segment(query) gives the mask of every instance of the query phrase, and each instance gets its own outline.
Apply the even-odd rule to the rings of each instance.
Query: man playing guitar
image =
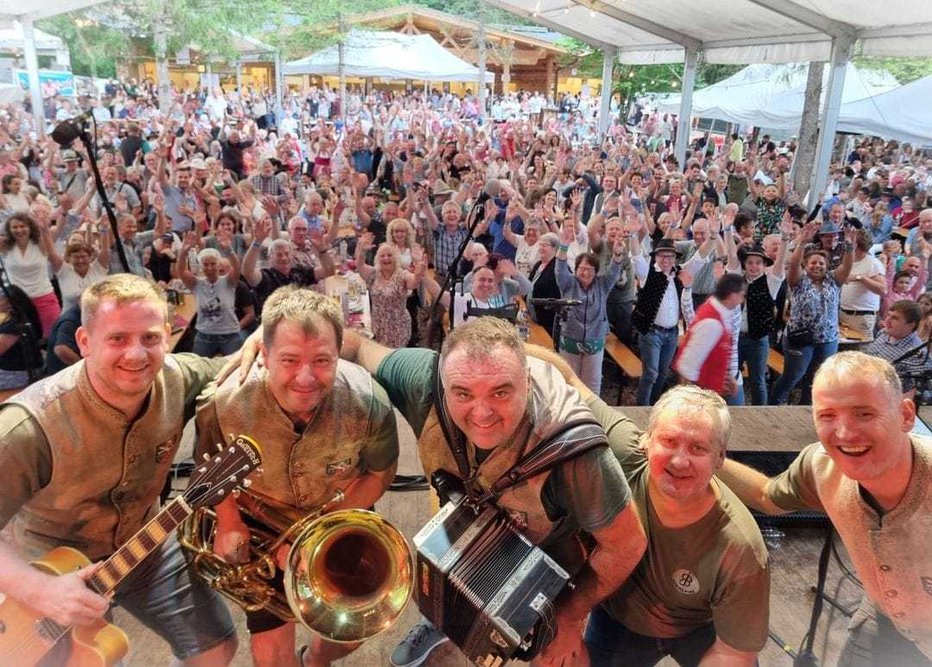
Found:
[[[55,546],[73,546],[95,562],[112,554],[154,516],[159,494],[177,449],[185,422],[193,415],[197,395],[215,375],[223,361],[184,355],[166,355],[170,333],[165,298],[154,284],[128,273],[109,277],[86,290],[82,297],[82,326],[76,333],[83,361],[33,385],[0,406],[0,525],[5,527],[0,546],[0,592],[61,626],[85,626],[101,619],[111,602],[86,586],[97,565],[55,578],[30,566],[25,559],[36,557]],[[173,534],[123,581],[114,598],[119,604],[171,644],[178,665],[227,665],[237,649],[233,621],[221,597],[187,572],[187,562]]]

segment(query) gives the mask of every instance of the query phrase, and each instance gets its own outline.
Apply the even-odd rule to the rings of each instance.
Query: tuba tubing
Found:
[[[328,509],[342,502],[345,495],[340,491],[319,509],[304,517],[275,507],[246,489],[236,498],[239,509],[248,519],[250,534],[247,559],[242,563],[229,563],[213,551],[216,522],[216,514],[208,508],[197,509],[179,528],[179,542],[192,554],[191,567],[207,584],[247,611],[265,610],[286,621],[301,623],[319,635],[336,642],[358,642],[388,629],[404,609],[413,588],[413,555],[403,535],[379,514],[365,510],[341,510],[328,513]],[[279,548],[289,543],[283,593],[273,585],[279,569],[276,558]]]

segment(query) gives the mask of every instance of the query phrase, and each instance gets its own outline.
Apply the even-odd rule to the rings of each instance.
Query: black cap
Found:
[[[767,266],[773,265],[774,261],[765,254],[762,244],[756,242],[748,246],[742,246],[738,251],[738,256],[741,263],[743,266],[745,260],[750,256],[758,256],[762,258]]]
[[[666,252],[670,252],[676,255],[676,250],[675,245],[672,239],[664,238],[658,242],[654,248],[653,253],[655,256],[662,251]]]

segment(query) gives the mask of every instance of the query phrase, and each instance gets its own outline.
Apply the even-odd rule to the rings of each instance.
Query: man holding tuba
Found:
[[[441,469],[459,477],[432,400],[434,376],[439,369],[446,407],[453,422],[465,435],[474,480],[481,485],[491,484],[523,454],[531,451],[559,427],[576,419],[594,419],[576,391],[548,364],[525,356],[523,344],[512,324],[493,318],[477,318],[449,333],[438,361],[436,352],[421,348],[392,350],[349,333],[344,340],[342,356],[358,362],[382,384],[417,434],[420,459],[428,476]],[[582,635],[586,617],[595,604],[619,587],[640,560],[646,539],[620,466],[608,448],[600,446],[504,492],[497,502],[510,514],[524,534],[571,573],[576,589],[559,600],[556,609],[557,634],[534,663],[557,666],[587,664]],[[420,665],[433,648],[447,639],[426,621],[416,626],[391,656],[393,665]]]
[[[289,286],[278,289],[267,299],[263,312],[263,338],[260,346],[265,368],[254,367],[242,385],[235,375],[225,380],[198,413],[199,448],[207,452],[212,443],[224,440],[224,434],[247,432],[263,445],[263,475],[255,477],[249,495],[282,514],[307,514],[327,504],[327,510],[370,507],[386,491],[395,474],[398,455],[397,429],[393,411],[384,390],[361,367],[338,359],[343,336],[343,315],[333,300],[310,290]],[[265,609],[246,613],[254,665],[279,667],[294,664],[295,623],[288,623]],[[251,535],[234,498],[229,498],[218,506],[214,551],[232,563],[243,559]],[[304,666],[325,665],[357,648],[359,644],[332,643],[315,634],[310,645],[301,650],[300,659]],[[329,503],[341,490],[344,495],[342,502]]]

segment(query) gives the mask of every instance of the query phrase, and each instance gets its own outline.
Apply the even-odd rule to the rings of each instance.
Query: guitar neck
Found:
[[[89,587],[102,595],[112,592],[120,582],[138,565],[167,539],[193,511],[180,495],[173,500],[130,539],[119,548],[95,573],[88,581]]]

